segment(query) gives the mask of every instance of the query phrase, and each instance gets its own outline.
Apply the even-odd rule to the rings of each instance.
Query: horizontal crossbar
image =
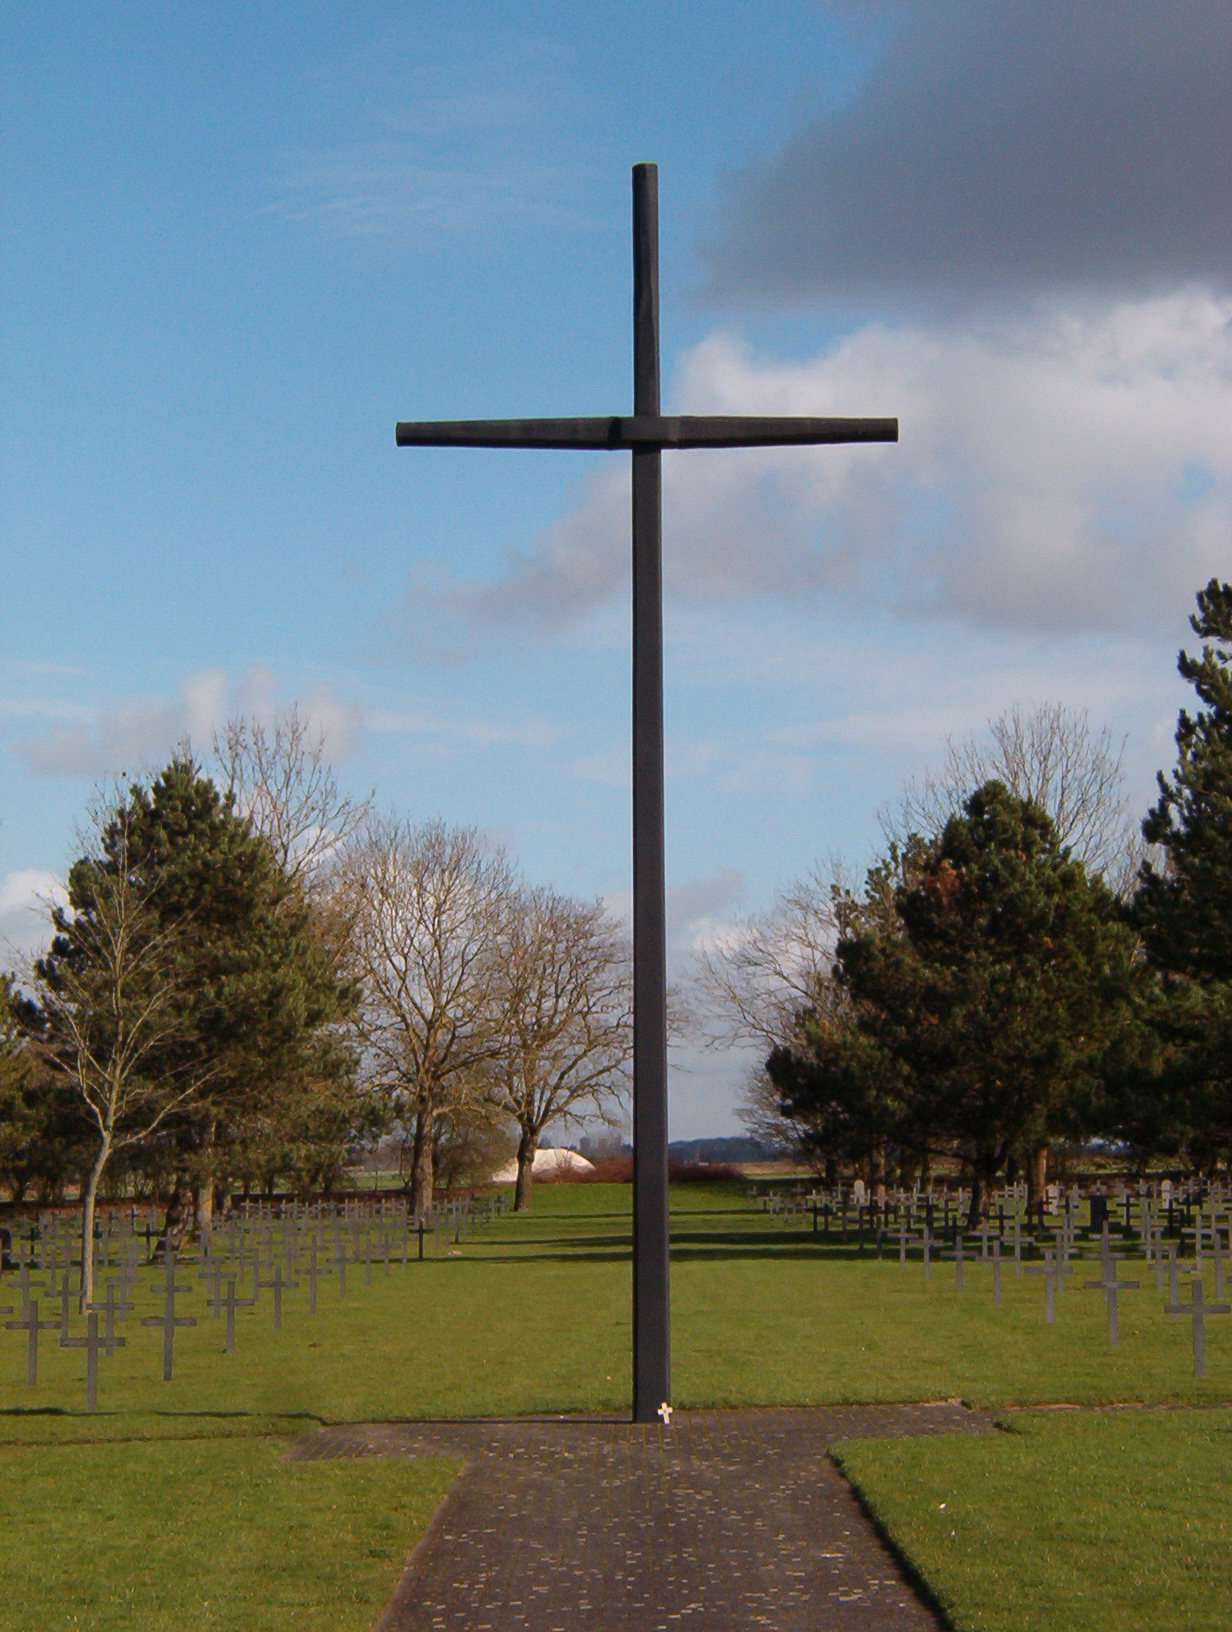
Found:
[[[748,416],[646,416],[633,417],[399,422],[396,427],[397,446],[449,446],[513,448],[605,449],[610,450],[716,448],[898,441],[897,418],[776,417]]]

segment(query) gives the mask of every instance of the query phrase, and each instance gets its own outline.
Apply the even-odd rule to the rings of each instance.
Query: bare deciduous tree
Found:
[[[454,830],[437,821],[418,826],[371,817],[349,842],[336,867],[336,895],[347,917],[347,951],[363,991],[356,1023],[369,1077],[389,1095],[399,1118],[414,1121],[411,1204],[419,1212],[433,1200],[433,1121],[440,1111],[459,1114],[481,1094],[480,1072],[492,1059],[495,1044],[494,995],[501,981],[500,942],[514,886],[504,855],[490,852],[473,829]]]
[[[740,1118],[752,1135],[774,1148],[796,1148],[799,1129],[781,1113],[777,1092],[764,1071],[764,1060],[772,1050],[791,1041],[800,1013],[823,1007],[838,1013],[844,1000],[831,975],[840,928],[837,905],[844,879],[841,864],[833,859],[828,876],[819,869],[781,890],[769,912],[739,919],[720,943],[696,954],[690,982],[690,1007],[701,1041],[711,1049],[756,1043],[763,1050],[763,1062],[752,1071],[741,1094]]]
[[[1108,726],[1094,730],[1087,715],[1057,703],[1043,705],[1026,715],[1017,705],[989,723],[986,737],[947,742],[947,752],[941,770],[907,786],[897,810],[882,816],[886,837],[902,842],[909,832],[935,838],[974,790],[991,780],[1000,780],[1015,796],[1035,802],[1051,816],[1060,839],[1091,872],[1102,875],[1115,891],[1131,891],[1144,848],[1127,806],[1123,766],[1124,740],[1117,742]]]
[[[515,1211],[529,1207],[533,1161],[543,1130],[552,1122],[575,1123],[581,1107],[603,1110],[618,1100],[626,1085],[632,1050],[631,967],[629,947],[619,928],[598,903],[580,903],[542,888],[523,892],[511,905],[502,938],[500,986],[496,994],[497,1051],[487,1070],[487,1104],[518,1127]]]
[[[691,980],[691,1011],[700,1021],[702,1040],[713,1048],[755,1042],[770,1050],[790,1038],[799,1011],[836,998],[831,976],[839,930],[835,892],[843,882],[841,866],[834,861],[829,878],[819,870],[785,887],[768,913],[739,918],[723,941],[696,954]]]
[[[739,1119],[750,1135],[772,1151],[787,1153],[807,1162],[812,1154],[801,1137],[800,1125],[783,1115],[778,1089],[762,1066],[750,1073],[740,1093],[737,1110]]]
[[[325,734],[311,727],[294,705],[270,727],[242,716],[230,720],[213,743],[224,787],[251,825],[270,845],[284,873],[308,886],[315,885],[334,857],[362,827],[369,813],[369,801],[356,801],[341,793],[325,752]]]
[[[191,1104],[205,1085],[209,1067],[198,1064],[178,1075],[150,1074],[148,1065],[178,1039],[183,1017],[174,978],[176,944],[184,926],[161,918],[152,905],[158,879],[150,875],[148,861],[133,852],[131,805],[123,798],[100,803],[83,855],[69,873],[69,909],[54,907],[50,913],[55,934],[50,953],[31,964],[26,977],[38,1008],[31,1027],[32,1043],[50,1070],[70,1085],[93,1136],[93,1156],[82,1186],[82,1262],[80,1297],[82,1309],[93,1300],[93,1244],[96,1197],[108,1162],[118,1151],[148,1142],[173,1113]]]

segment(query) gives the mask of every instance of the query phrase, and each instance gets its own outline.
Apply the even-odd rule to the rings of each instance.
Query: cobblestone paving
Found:
[[[992,1431],[987,1415],[947,1405],[677,1413],[668,1428],[604,1419],[562,1419],[343,1426],[324,1430],[296,1443],[294,1458],[435,1454],[466,1457],[468,1464],[413,1555],[379,1626],[381,1632],[787,1632],[936,1632],[938,1622],[912,1591],[825,1452],[844,1438]]]

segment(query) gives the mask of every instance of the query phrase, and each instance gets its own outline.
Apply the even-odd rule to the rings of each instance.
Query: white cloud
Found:
[[[285,153],[281,174],[272,180],[268,213],[329,236],[427,241],[479,232],[498,224],[516,229],[563,225],[574,230],[595,226],[595,218],[579,176],[584,162],[576,146],[562,155],[557,122],[563,110],[577,101],[574,83],[558,62],[558,42],[522,31],[499,40],[480,30],[457,65],[430,61],[416,48],[391,49],[351,86],[359,95],[346,139],[324,148]]]
[[[237,713],[266,721],[287,705],[278,703],[276,677],[264,668],[254,668],[239,682],[221,670],[203,670],[184,678],[173,698],[135,699],[94,706],[75,704],[68,710],[57,704],[21,704],[20,715],[39,720],[44,730],[13,742],[11,750],[26,767],[39,774],[97,778],[140,771],[187,739],[199,753],[208,751],[215,731]],[[353,751],[361,723],[358,709],[341,699],[329,685],[319,686],[294,699],[302,716],[323,733],[332,758],[341,759]]]
[[[747,887],[743,873],[721,866],[710,876],[690,879],[665,889],[668,967],[675,978],[684,971],[693,952],[723,933],[725,913],[744,899]],[[604,897],[604,906],[617,920],[627,925],[632,924],[632,891],[626,890],[608,892]]]
[[[7,873],[0,880],[0,952],[19,961],[41,950],[51,940],[48,913],[50,904],[65,905],[67,900],[62,881],[52,873],[35,869],[24,869]]]
[[[1041,306],[1028,316],[971,327],[868,325],[806,363],[769,362],[722,334],[706,340],[684,360],[677,395],[680,412],[899,414],[902,426],[899,446],[682,453],[664,457],[665,592],[676,604],[703,606],[770,598],[798,605],[837,601],[994,628],[1159,630],[1175,624],[1200,583],[1229,569],[1232,504],[1232,300],[1193,288],[1163,298],[1081,307]],[[623,463],[596,475],[580,505],[494,581],[455,585],[430,596],[432,622],[451,624],[463,645],[492,629],[550,635],[624,593],[628,568],[628,475]]]

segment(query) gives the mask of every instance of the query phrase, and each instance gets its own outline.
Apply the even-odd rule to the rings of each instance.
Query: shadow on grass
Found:
[[[276,1416],[279,1421],[295,1422],[304,1421],[323,1425],[331,1420],[316,1413],[304,1411],[266,1412],[253,1412],[249,1410],[157,1409],[127,1410],[123,1409],[97,1410],[91,1413],[61,1407],[39,1406],[0,1408],[0,1420],[53,1417],[68,1420],[87,1417],[97,1420],[123,1417],[142,1418],[161,1418],[178,1421],[211,1420],[269,1419]]]
[[[726,1238],[704,1234],[683,1239],[673,1233],[670,1250],[672,1263],[706,1262],[710,1263],[745,1260],[806,1261],[820,1263],[876,1263],[875,1254],[867,1251],[862,1257],[855,1246],[824,1248],[808,1239],[798,1240],[775,1238],[768,1240],[742,1235]],[[487,1248],[480,1254],[467,1255],[458,1261],[475,1265],[494,1263],[534,1263],[538,1262],[579,1263],[628,1262],[631,1257],[631,1244],[627,1240],[623,1245],[594,1243],[582,1248],[564,1243],[537,1242],[534,1249],[511,1246],[505,1250]],[[908,1266],[919,1269],[919,1259],[908,1261]],[[881,1261],[889,1265],[891,1259],[887,1256]]]
[[[628,1263],[631,1259],[631,1245],[605,1250],[594,1248],[583,1251],[570,1250],[550,1251],[513,1250],[502,1252],[490,1250],[479,1256],[464,1257],[458,1261],[473,1267],[481,1267],[487,1264],[502,1263],[510,1264],[552,1262],[561,1263]]]
[[[181,1410],[158,1409],[134,1414],[159,1418],[188,1421],[199,1419],[221,1420],[244,1419],[269,1419],[274,1416],[281,1422],[297,1423],[302,1421],[324,1426],[332,1420],[317,1413],[305,1411],[282,1411],[275,1413],[255,1413],[243,1410]]]

